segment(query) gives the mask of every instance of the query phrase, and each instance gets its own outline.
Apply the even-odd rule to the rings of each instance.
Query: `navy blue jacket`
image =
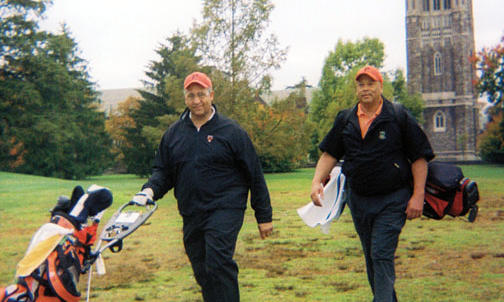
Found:
[[[422,157],[429,161],[435,156],[425,134],[411,115],[403,108],[396,114],[392,103],[384,99],[382,110],[370,126],[364,138],[362,137],[357,114],[357,106],[339,112],[331,129],[319,146],[322,151],[328,153],[337,159],[344,159],[342,171],[348,179],[351,190],[361,195],[373,195],[390,193],[411,183],[411,163]],[[353,110],[348,118],[348,110]],[[397,116],[400,112],[404,116]]]
[[[154,192],[154,200],[161,199],[172,187],[178,203],[178,208],[181,215],[191,215],[195,213],[221,209],[232,208],[245,209],[247,205],[248,190],[251,192],[251,205],[255,212],[257,223],[272,222],[272,211],[269,194],[258,158],[252,143],[246,132],[235,122],[215,112],[213,118],[203,125],[198,131],[189,117],[189,112],[187,108],[178,121],[171,125],[163,136],[154,160],[153,173],[143,188],[150,187]]]

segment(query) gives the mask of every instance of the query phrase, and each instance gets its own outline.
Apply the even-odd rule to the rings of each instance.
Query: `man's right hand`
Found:
[[[260,234],[261,239],[264,239],[272,234],[273,230],[273,223],[271,222],[267,222],[269,223],[260,223],[259,222],[258,227]]]
[[[323,192],[323,187],[322,182],[330,173],[333,168],[337,163],[337,159],[328,153],[327,152],[323,152],[318,161],[317,164],[312,182],[311,195],[310,194],[311,199],[315,206],[322,206]]]
[[[151,188],[147,188],[139,192],[132,198],[131,202],[140,206],[145,206],[145,205],[153,203],[153,191]]]
[[[322,206],[322,202],[321,200],[323,197],[323,187],[322,183],[317,182],[317,183],[312,184],[311,195],[310,194],[311,199],[315,206]]]

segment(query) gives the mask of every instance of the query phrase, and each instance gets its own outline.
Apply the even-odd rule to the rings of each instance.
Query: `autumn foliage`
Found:
[[[501,39],[501,43],[492,48],[484,48],[476,55],[471,58],[474,66],[478,73],[478,78],[473,82],[481,96],[485,96],[492,106],[488,111],[490,121],[485,132],[479,137],[478,144],[481,157],[485,160],[495,162],[504,163],[504,128],[503,113],[504,73],[504,35]]]

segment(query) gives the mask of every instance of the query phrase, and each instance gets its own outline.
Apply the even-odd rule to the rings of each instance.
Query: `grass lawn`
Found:
[[[308,202],[313,169],[301,169],[296,172],[266,175],[273,205],[275,230],[271,238],[260,240],[252,209],[247,210],[244,226],[239,237],[235,258],[240,268],[241,301],[371,301],[372,297],[367,281],[364,260],[359,241],[354,230],[350,214],[347,208],[338,222],[332,224],[330,234],[322,234],[318,228],[305,227],[295,210]],[[401,301],[504,301],[504,166],[462,166],[465,174],[478,182],[481,197],[479,216],[473,224],[462,218],[447,217],[440,221],[424,218],[408,221],[401,235],[396,262],[396,290]],[[104,276],[93,275],[90,301],[202,301],[182,244],[181,222],[173,196],[170,192],[159,203],[159,208],[147,223],[125,240],[123,250],[115,255],[107,250],[104,254],[107,272]],[[107,220],[117,208],[139,190],[145,180],[131,175],[110,175],[97,177],[84,181],[72,181],[0,172],[0,286],[13,283],[16,264],[23,256],[33,233],[49,219],[49,212],[59,195],[70,195],[74,185],[81,185],[85,188],[94,183],[111,188],[115,201],[103,219]],[[82,276],[80,284],[84,299],[87,276]]]

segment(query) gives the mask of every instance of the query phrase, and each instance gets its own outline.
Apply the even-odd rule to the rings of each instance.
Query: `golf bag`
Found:
[[[463,175],[461,168],[452,164],[438,162],[434,161],[429,163],[428,169],[428,173],[425,191],[425,198],[423,214],[427,217],[439,220],[443,218],[446,214],[453,217],[464,216],[469,212],[468,219],[472,223],[476,219],[478,208],[476,204],[479,200],[479,193],[477,183],[468,178]]]
[[[16,283],[5,288],[0,288],[0,302],[75,302],[79,301],[81,295],[77,287],[80,275],[83,271],[84,263],[90,256],[91,248],[96,239],[96,235],[99,219],[94,218],[100,217],[104,210],[112,204],[112,194],[108,189],[94,185],[88,188],[87,194],[79,185],[74,188],[71,198],[60,196],[56,205],[51,211],[50,222],[45,224],[34,234],[23,259],[18,263],[16,273]],[[93,219],[90,225],[86,224],[88,217]]]

